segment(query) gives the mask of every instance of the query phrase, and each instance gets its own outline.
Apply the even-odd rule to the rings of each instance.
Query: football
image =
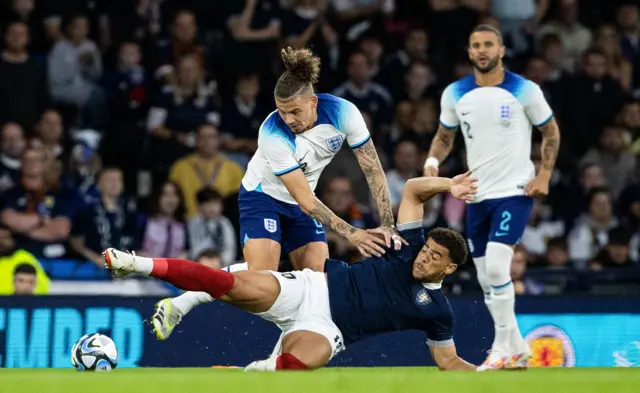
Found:
[[[77,371],[110,371],[116,368],[118,361],[118,353],[114,342],[108,337],[102,334],[96,333],[85,335],[78,340],[72,348],[71,357],[72,364]]]

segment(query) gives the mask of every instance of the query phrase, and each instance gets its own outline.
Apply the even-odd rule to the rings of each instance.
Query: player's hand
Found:
[[[549,180],[546,175],[540,175],[540,174],[534,178],[527,186],[525,193],[527,196],[539,198],[548,196],[549,190]]]
[[[363,256],[368,257],[374,256],[379,257],[383,254],[385,254],[385,251],[383,247],[385,244],[384,240],[381,238],[364,230],[356,229],[355,232],[350,235],[348,239],[359,251]]]
[[[393,250],[400,250],[402,245],[408,245],[408,242],[402,238],[399,234],[397,230],[394,226],[381,226],[374,229],[367,230],[368,233],[379,235],[383,237],[387,248],[391,248],[391,243],[393,240]]]
[[[423,176],[428,177],[437,177],[439,173],[439,169],[435,167],[429,166],[427,167],[425,167],[423,171]]]
[[[472,201],[474,196],[477,192],[477,183],[478,179],[471,176],[473,171],[467,171],[466,173],[459,175],[455,176],[452,180],[450,191],[451,195],[460,200]]]

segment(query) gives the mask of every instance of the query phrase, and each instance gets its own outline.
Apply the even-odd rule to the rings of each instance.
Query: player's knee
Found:
[[[292,354],[288,353],[282,353],[276,360],[276,370],[280,370],[299,371],[306,371],[314,369]]]
[[[502,285],[510,280],[510,270],[511,260],[513,256],[513,250],[510,246],[503,244],[490,242],[487,246],[486,259],[486,267],[487,279],[491,285]]]

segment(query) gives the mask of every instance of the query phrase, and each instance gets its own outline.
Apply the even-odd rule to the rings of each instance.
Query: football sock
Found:
[[[188,291],[176,297],[171,299],[171,304],[175,307],[184,315],[185,315],[198,305],[214,301],[215,299],[205,292],[198,292]],[[245,261],[244,263],[237,263],[224,268],[221,270],[231,273],[241,271],[248,270],[248,265]]]
[[[488,279],[486,267],[486,256],[473,258],[474,264],[476,268],[478,281],[482,289],[484,296],[484,301],[491,315],[492,319],[494,319],[493,312],[491,305],[491,286]]]
[[[514,253],[513,249],[509,246],[501,243],[489,242],[487,245],[486,258],[488,279],[491,286],[491,307],[493,312],[495,331],[495,337],[493,345],[494,350],[507,354],[511,352],[510,344],[511,332],[517,325],[514,308],[515,304],[515,291],[511,280],[510,273],[511,260]]]
[[[306,364],[305,364],[292,354],[288,353],[284,353],[277,357],[276,362],[276,370],[307,370],[309,369]]]
[[[181,289],[185,290],[206,292],[214,298],[220,298],[232,289],[235,281],[234,276],[230,273],[220,270],[212,269],[196,262],[180,259],[153,258],[153,266],[149,276],[161,279],[172,284]]]

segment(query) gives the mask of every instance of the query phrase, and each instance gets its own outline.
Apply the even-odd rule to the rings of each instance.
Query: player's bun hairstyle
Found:
[[[304,92],[313,91],[313,86],[318,80],[320,69],[320,59],[312,53],[310,49],[303,48],[294,50],[290,47],[281,50],[281,57],[285,67],[285,71],[280,77],[276,85],[274,94],[276,99],[283,100],[289,99]]]
[[[435,228],[429,232],[428,237],[441,246],[445,247],[448,250],[450,261],[456,265],[462,265],[468,260],[468,251],[465,239],[463,237],[460,233],[454,230],[446,228]]]

